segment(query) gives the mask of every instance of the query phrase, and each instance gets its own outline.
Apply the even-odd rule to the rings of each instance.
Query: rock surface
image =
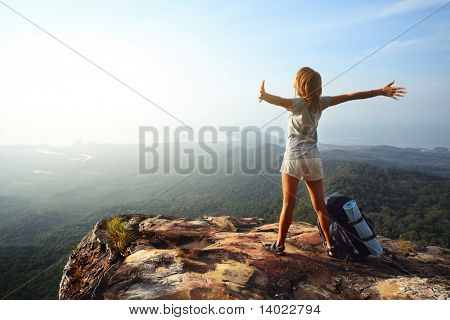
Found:
[[[368,258],[363,261],[348,263],[329,258],[325,255],[322,242],[315,226],[300,222],[294,222],[290,229],[286,246],[287,255],[282,258],[261,249],[262,244],[276,240],[277,224],[264,224],[260,218],[209,217],[192,219],[163,216],[127,215],[121,217],[136,235],[124,254],[115,250],[106,230],[106,220],[99,221],[72,253],[65,267],[60,285],[59,298],[64,299],[449,299],[449,250],[437,247],[415,248],[411,245],[405,246],[400,242],[380,237],[386,254],[379,258]]]

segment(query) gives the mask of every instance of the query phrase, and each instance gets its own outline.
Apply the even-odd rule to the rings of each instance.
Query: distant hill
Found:
[[[426,149],[412,148],[401,148],[389,146],[357,146],[349,147],[329,146],[329,145],[322,149],[322,156],[327,159],[363,162],[383,166],[395,166],[408,169],[415,170],[431,174],[444,175],[450,178],[450,152],[445,148]]]

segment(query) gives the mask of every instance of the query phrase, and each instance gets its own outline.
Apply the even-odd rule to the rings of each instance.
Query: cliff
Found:
[[[286,256],[280,257],[264,251],[260,244],[271,242],[276,238],[277,224],[264,224],[260,218],[209,217],[192,219],[162,216],[128,215],[120,217],[132,235],[121,253],[117,250],[117,244],[112,241],[106,219],[98,222],[71,254],[63,273],[59,294],[59,299],[449,299],[449,250],[437,247],[416,247],[409,243],[380,237],[386,255],[379,258],[371,257],[359,262],[345,263],[326,256],[316,227],[302,222],[294,222],[288,235]]]

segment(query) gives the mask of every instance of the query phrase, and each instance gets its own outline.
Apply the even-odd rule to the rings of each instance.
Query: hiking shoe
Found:
[[[334,246],[328,247],[326,245],[325,249],[326,247],[326,255],[329,257],[335,258],[335,252],[334,254],[335,249]]]
[[[286,255],[285,251],[285,247],[284,245],[280,246],[277,245],[277,242],[274,242],[270,244],[263,244],[263,246],[262,246],[265,250],[275,254],[278,255],[282,256]]]

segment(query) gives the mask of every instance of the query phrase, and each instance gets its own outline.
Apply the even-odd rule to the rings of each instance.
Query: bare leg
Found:
[[[327,242],[329,248],[331,244],[329,235],[330,217],[329,213],[327,209],[324,201],[323,188],[323,179],[315,181],[305,181],[308,190],[310,195],[311,202],[315,211],[316,212],[325,237]]]
[[[278,247],[284,245],[288,230],[292,221],[293,212],[295,207],[296,201],[296,194],[298,187],[299,180],[293,177],[283,173],[282,176],[283,203],[282,210],[280,216],[278,238],[277,243]]]

